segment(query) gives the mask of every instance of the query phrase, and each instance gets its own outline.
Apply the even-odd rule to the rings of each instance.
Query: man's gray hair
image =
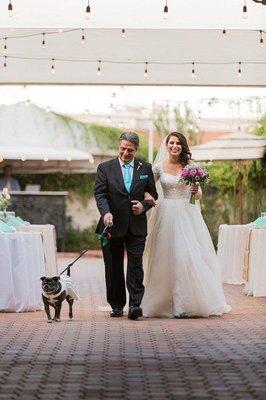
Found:
[[[139,136],[134,132],[129,131],[127,132],[123,132],[120,137],[119,140],[120,143],[123,139],[124,140],[131,142],[134,145],[137,150],[139,146]]]

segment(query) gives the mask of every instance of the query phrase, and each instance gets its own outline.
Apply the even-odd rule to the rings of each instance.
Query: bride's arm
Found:
[[[195,194],[195,198],[196,200],[200,200],[202,197],[202,190],[199,184],[198,185],[193,183],[190,186],[190,190],[192,194]]]

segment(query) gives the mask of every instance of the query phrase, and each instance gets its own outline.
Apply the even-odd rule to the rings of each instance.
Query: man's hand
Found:
[[[134,215],[138,215],[142,213],[144,211],[144,207],[143,207],[142,203],[137,200],[132,200],[131,203],[133,204],[132,209],[132,211]]]
[[[110,226],[108,225],[113,224],[113,215],[110,213],[108,213],[104,215],[103,221],[105,226]]]
[[[148,202],[150,205],[155,207],[156,205],[156,200],[147,192],[145,192],[144,195],[144,200]]]

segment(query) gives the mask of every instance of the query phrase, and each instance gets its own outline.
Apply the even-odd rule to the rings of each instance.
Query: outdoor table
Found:
[[[244,293],[248,295],[252,295],[256,297],[262,296],[266,296],[266,258],[265,254],[266,244],[266,228],[253,228],[250,233],[246,247],[249,251],[247,257],[249,258],[248,263],[247,277],[247,281],[244,288]]]
[[[29,225],[22,226],[15,228],[19,231],[30,232],[37,232],[41,233],[43,242],[45,262],[45,275],[50,277],[58,275],[57,260],[56,255],[57,250],[56,247],[56,233],[55,226],[50,224],[42,225],[33,224]]]
[[[13,312],[35,311],[43,309],[43,305],[41,295],[41,288],[40,277],[44,275],[45,270],[43,245],[40,233],[36,232],[32,233],[24,232],[16,232],[12,233],[0,233],[0,272],[1,276],[0,283],[0,311]]]
[[[250,225],[224,225],[219,226],[218,250],[217,253],[219,264],[221,268],[221,272],[223,283],[234,284],[244,284],[243,273],[243,269],[245,249],[246,243],[250,229]]]
[[[266,296],[266,263],[265,259],[266,237],[266,229],[260,228],[253,228],[252,225],[220,225],[219,230],[218,249],[217,254],[222,276],[223,283],[236,284],[241,284],[245,283],[244,293],[255,296]],[[246,271],[247,283],[243,277],[243,272],[245,269],[245,252],[248,257],[248,271]],[[246,253],[248,249],[249,254]]]

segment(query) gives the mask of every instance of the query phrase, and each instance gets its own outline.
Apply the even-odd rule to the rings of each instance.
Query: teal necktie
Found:
[[[123,173],[124,183],[126,188],[128,192],[130,192],[131,182],[132,184],[132,179],[130,171],[131,166],[129,164],[125,164],[123,165],[124,169],[124,175]]]

